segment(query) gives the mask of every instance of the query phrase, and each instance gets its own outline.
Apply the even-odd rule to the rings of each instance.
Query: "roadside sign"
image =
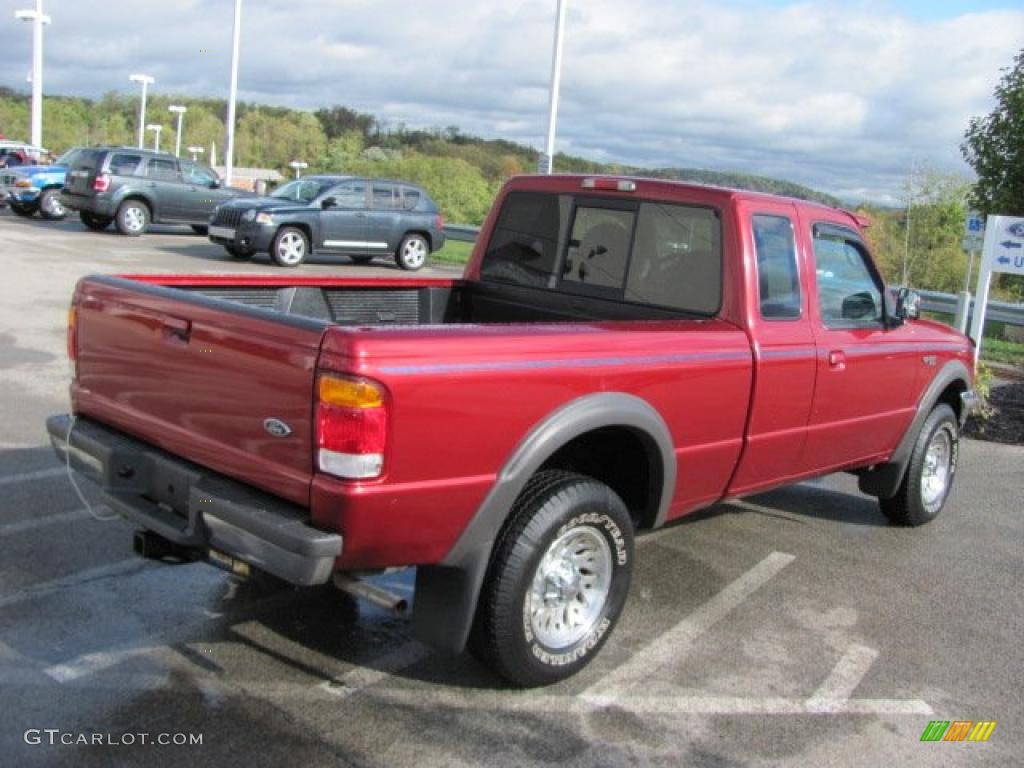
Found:
[[[969,252],[982,250],[985,225],[985,220],[983,216],[976,211],[969,211],[966,217],[965,222],[964,236],[962,242],[962,249]]]
[[[989,295],[992,273],[1006,273],[1024,275],[1024,217],[992,216],[986,221],[983,249],[976,293],[975,309],[971,329],[971,336],[976,341],[975,356],[976,365],[980,352],[984,322]]]

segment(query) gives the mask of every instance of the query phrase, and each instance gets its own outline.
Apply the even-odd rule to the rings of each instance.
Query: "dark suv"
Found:
[[[224,186],[215,172],[202,164],[165,153],[126,147],[98,147],[81,150],[69,167],[61,199],[65,207],[78,211],[84,224],[91,229],[101,231],[115,220],[118,231],[126,235],[137,236],[145,232],[150,223],[189,224],[198,234],[205,234],[209,216],[218,205],[236,197],[251,197],[253,193]]]
[[[379,254],[393,256],[400,268],[415,271],[424,265],[430,253],[444,246],[443,220],[436,205],[422,188],[406,182],[343,176],[316,175],[295,180],[284,185],[267,198],[232,201],[219,207],[210,222],[209,235],[211,240],[222,245],[235,258],[248,258],[258,251],[268,252],[278,265],[292,267],[300,265],[312,251],[347,255],[358,263],[367,263]]]

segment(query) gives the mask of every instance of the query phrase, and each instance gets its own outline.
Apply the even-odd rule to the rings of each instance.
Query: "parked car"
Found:
[[[358,263],[368,263],[378,254],[392,256],[403,270],[418,270],[425,264],[430,253],[443,247],[445,239],[443,219],[436,205],[424,189],[407,182],[344,176],[310,176],[287,183],[267,198],[233,201],[218,207],[210,221],[209,237],[237,258],[247,258],[258,252],[268,252],[277,265],[297,267],[313,252],[345,254]]]
[[[893,299],[870,255],[860,223],[852,213],[805,201],[666,181],[559,175],[513,177],[498,195],[461,280],[340,280],[336,277],[184,276],[85,277],[75,289],[69,327],[72,414],[51,416],[47,430],[61,460],[101,485],[110,506],[137,525],[136,551],[150,557],[205,558],[241,574],[261,569],[300,586],[327,583],[381,600],[380,587],[356,584],[366,574],[401,566],[417,566],[412,633],[421,640],[456,653],[468,645],[492,669],[519,685],[548,684],[581,670],[608,639],[625,604],[634,568],[633,532],[654,529],[709,505],[834,472],[852,472],[894,525],[919,526],[936,518],[954,485],[960,428],[979,400],[973,391],[973,342],[948,326],[916,317],[914,295],[904,290]]]
[[[6,200],[13,212],[22,216],[31,217],[38,211],[43,218],[51,220],[62,220],[67,216],[67,211],[60,198],[61,189],[65,181],[68,166],[82,150],[77,147],[67,151],[51,165],[24,165],[0,170],[0,197]]]
[[[15,167],[22,165],[39,162],[49,152],[44,148],[23,142],[0,139],[0,168]]]
[[[254,197],[253,193],[223,185],[216,173],[203,164],[166,153],[127,147],[99,147],[80,150],[71,163],[60,199],[66,208],[78,211],[83,223],[91,229],[101,231],[114,221],[120,234],[135,236],[143,234],[151,223],[191,225],[196,234],[206,234],[209,217],[218,205],[238,197]]]

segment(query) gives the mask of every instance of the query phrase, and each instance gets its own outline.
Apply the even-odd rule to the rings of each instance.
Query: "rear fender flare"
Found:
[[[664,522],[675,487],[677,471],[672,436],[660,414],[645,400],[623,393],[599,393],[574,400],[559,408],[538,424],[518,445],[500,471],[494,485],[462,534],[440,565],[418,567],[413,619],[413,633],[419,639],[435,647],[459,653],[465,646],[473,620],[477,601],[495,541],[514,502],[529,480],[548,459],[572,440],[591,431],[608,427],[626,427],[635,430],[654,446],[661,462],[662,482],[655,517],[655,528]]]

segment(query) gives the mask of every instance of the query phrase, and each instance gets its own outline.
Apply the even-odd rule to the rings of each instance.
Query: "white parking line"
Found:
[[[4,477],[0,477],[0,486],[54,477],[67,473],[67,469],[63,467],[59,467],[50,469],[12,475]]]
[[[784,553],[774,552],[727,586],[664,634],[635,654],[633,658],[600,680],[585,691],[584,695],[598,695],[610,689],[620,690],[632,683],[656,678],[659,671],[670,664],[675,663],[688,654],[697,638],[717,624],[751,595],[773,578],[794,560],[795,556]]]
[[[81,656],[64,663],[52,666],[42,670],[48,677],[60,683],[67,683],[78,679],[113,667],[128,659],[161,650],[161,647],[136,647],[117,651],[109,651],[97,652]]]
[[[132,557],[79,572],[57,579],[32,585],[0,597],[0,609],[32,599],[39,599],[58,592],[62,592],[93,580],[150,569],[157,567],[152,561],[147,561],[137,557]]]
[[[14,523],[0,525],[0,537],[14,535],[52,525],[75,522],[91,517],[87,509],[81,508],[62,513],[25,520]],[[97,506],[96,511],[101,514],[105,511],[110,511],[103,507]]]
[[[319,683],[318,687],[336,697],[347,698],[365,689],[378,683],[427,657],[430,653],[429,649],[415,641],[409,641],[383,656],[367,662],[373,666],[361,666],[341,676]]]
[[[861,645],[854,645],[849,648],[823,683],[807,701],[807,706],[821,712],[842,709],[878,656],[878,651]]]

